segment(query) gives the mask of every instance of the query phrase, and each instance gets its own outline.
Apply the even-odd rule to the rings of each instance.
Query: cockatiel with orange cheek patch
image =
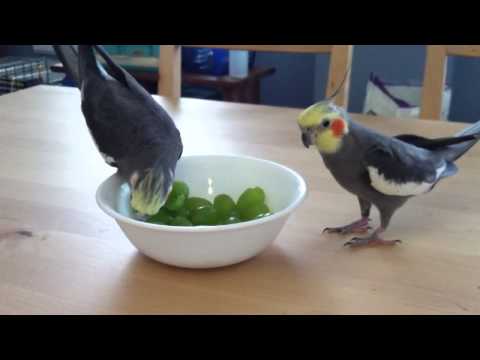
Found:
[[[401,240],[385,240],[380,236],[387,228],[394,213],[412,197],[430,192],[442,179],[456,174],[458,169],[454,162],[468,151],[480,138],[480,121],[470,126],[452,137],[431,139],[414,135],[402,135],[391,137],[383,135],[352,121],[347,112],[329,99],[313,105],[302,112],[298,119],[303,145],[308,148],[313,145],[317,148],[325,164],[335,179],[345,189],[358,197],[362,219],[342,227],[327,228],[323,231],[342,234],[367,233],[369,229],[369,217],[372,204],[380,211],[381,225],[369,236],[363,238],[355,237],[344,245],[358,246],[378,244],[383,245],[393,245]]]

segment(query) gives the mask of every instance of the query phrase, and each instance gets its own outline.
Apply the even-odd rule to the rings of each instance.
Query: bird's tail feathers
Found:
[[[475,138],[472,140],[449,146],[446,152],[446,158],[451,161],[454,161],[458,159],[473,147],[480,139],[480,121],[477,122],[467,127],[455,135],[455,137],[473,136]]]
[[[81,81],[79,70],[79,58],[77,49],[72,45],[53,45],[54,50],[57,56],[63,65],[65,70],[67,74],[75,83],[77,87],[80,87]]]
[[[480,121],[478,121],[467,127],[460,132],[455,135],[456,136],[473,135],[480,134]]]
[[[97,60],[95,53],[95,45],[79,45],[79,70],[80,78],[83,79],[85,78],[87,73],[90,74],[95,73],[104,77],[105,71],[102,67]]]

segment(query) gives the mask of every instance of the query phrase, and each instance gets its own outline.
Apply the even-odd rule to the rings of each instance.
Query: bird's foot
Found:
[[[330,228],[328,227],[323,230],[323,232],[341,234],[341,235],[354,234],[352,233],[358,234],[362,234],[366,233],[370,228],[369,223],[370,219],[368,218],[363,218],[359,220],[348,225],[341,227]]]
[[[364,238],[360,238],[356,237],[345,243],[345,246],[358,247],[365,246],[386,245],[390,246],[395,245],[402,242],[401,240],[385,240],[379,235],[385,230],[381,229],[377,229],[373,234],[369,236]]]

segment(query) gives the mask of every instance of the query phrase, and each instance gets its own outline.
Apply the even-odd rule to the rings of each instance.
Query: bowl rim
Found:
[[[297,197],[292,203],[282,210],[271,215],[260,219],[234,224],[210,226],[174,226],[148,223],[143,221],[133,219],[118,212],[105,203],[101,195],[102,191],[106,185],[112,178],[119,177],[118,173],[112,174],[99,185],[96,192],[96,201],[98,206],[108,215],[118,221],[137,227],[154,230],[161,230],[165,232],[184,233],[198,233],[228,231],[243,229],[273,221],[286,216],[294,211],[304,200],[308,193],[308,189],[304,178],[296,171],[286,166],[270,160],[257,158],[252,156],[229,154],[194,154],[181,156],[184,158],[207,157],[227,157],[244,159],[267,163],[276,167],[278,167],[294,176],[299,181],[299,193]]]

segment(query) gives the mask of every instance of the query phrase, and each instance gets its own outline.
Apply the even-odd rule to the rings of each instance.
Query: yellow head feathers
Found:
[[[303,111],[300,115],[298,119],[298,123],[302,128],[315,126],[320,124],[325,115],[331,112],[331,108],[330,108],[328,103],[320,102],[309,107]]]
[[[132,187],[131,198],[130,204],[133,209],[139,213],[150,216],[156,214],[166,201],[168,194],[163,194],[162,189],[164,178],[162,174],[156,182],[153,172],[150,168],[146,173],[145,177],[139,183]],[[138,175],[133,176],[137,177]]]
[[[332,130],[328,130],[321,133],[317,136],[315,140],[315,144],[320,153],[328,154],[332,154],[338,151],[340,147],[341,143],[341,138],[334,136]]]
[[[302,131],[302,140],[307,147],[310,144],[315,144],[318,150],[322,153],[331,154],[339,150],[342,144],[343,136],[348,133],[348,125],[347,120],[343,119],[342,110],[330,102],[325,101],[312,105],[301,113],[298,119],[298,123]]]

